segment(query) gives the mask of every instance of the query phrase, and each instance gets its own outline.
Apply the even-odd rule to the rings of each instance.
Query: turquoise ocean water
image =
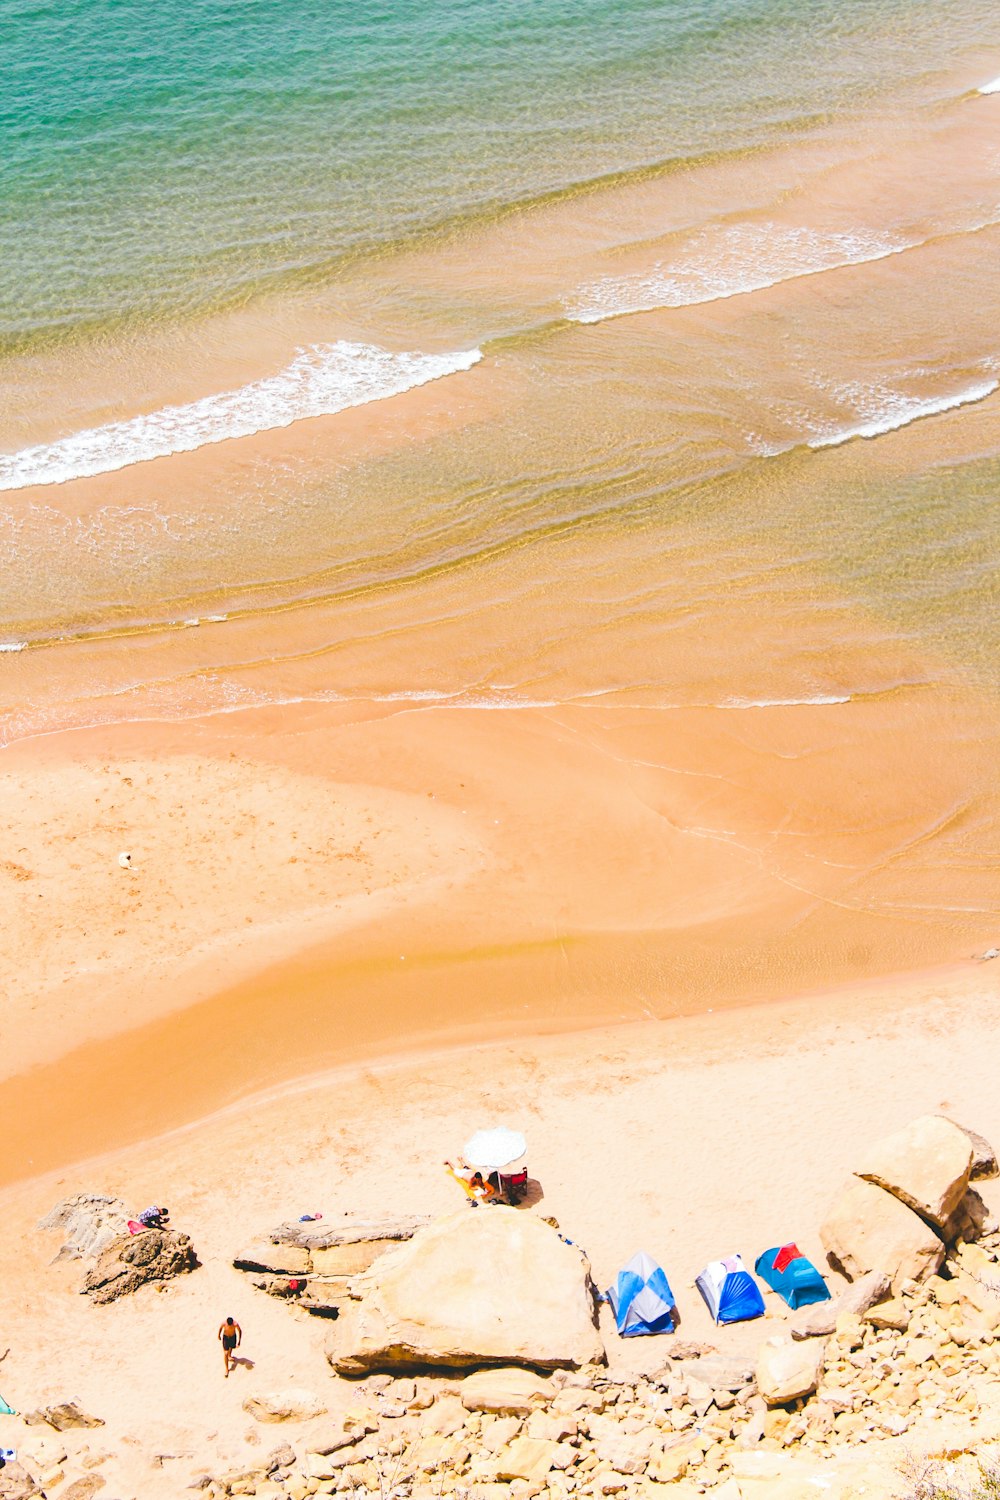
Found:
[[[0,350],[16,350],[124,325],[241,303],[280,287],[328,282],[345,262],[460,219],[619,172],[759,144],[911,87],[924,73],[988,40],[994,9],[983,0],[716,0],[248,0],[191,0],[167,7],[126,0],[0,0],[4,84],[0,104]]]
[[[780,613],[821,633],[826,617],[816,587],[869,623],[870,637],[946,656],[957,673],[997,682],[1000,629],[990,605],[1000,461],[990,415],[1000,380],[1000,341],[993,336],[1000,183],[990,144],[999,46],[988,0],[588,0],[195,0],[163,8],[132,0],[0,0],[5,88],[0,93],[0,634],[14,734],[87,715],[92,697],[113,717],[150,684],[197,707],[226,702],[241,662],[275,661],[291,680],[303,660],[367,640],[371,656],[336,680],[343,691],[459,692],[497,679],[545,697],[564,681],[577,630],[605,641],[581,651],[577,686],[673,702],[678,686],[647,666],[674,619],[705,607],[690,559],[711,559],[716,590],[747,589],[749,614]],[[469,403],[449,429],[397,437],[390,396],[453,378]],[[309,447],[304,420],[379,401],[385,445],[342,454],[337,431]],[[415,644],[402,681],[389,680],[378,649],[382,609],[404,611]],[[463,661],[441,623],[492,600],[483,660]],[[564,622],[607,557],[622,549],[614,610]],[[113,643],[137,633],[166,646],[191,619],[213,623],[164,667]],[[827,670],[788,666],[788,695],[839,696]],[[739,663],[730,682],[691,680],[696,700],[746,696]],[[932,456],[919,435],[936,413],[942,434],[969,433]],[[466,596],[441,603],[438,580],[466,569]],[[270,618],[299,622],[301,640],[275,645]],[[51,651],[52,675],[30,666],[35,646]],[[544,601],[522,630],[518,599]],[[94,641],[111,643],[99,660],[73,655]],[[569,558],[558,538],[592,539]],[[883,679],[858,671],[861,694]],[[183,465],[200,448],[204,472]]]

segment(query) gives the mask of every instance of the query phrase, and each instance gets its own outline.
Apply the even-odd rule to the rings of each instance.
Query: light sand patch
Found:
[[[201,964],[209,988],[228,982],[261,962],[262,951],[272,959],[317,935],[371,919],[394,897],[410,897],[448,872],[453,879],[480,858],[453,812],[424,797],[360,784],[344,785],[233,754],[224,760],[197,755],[93,760],[11,770],[0,776],[0,992],[5,998],[4,1072],[13,1072],[39,1059],[40,1051],[138,1024],[160,1010],[155,982],[165,979],[190,1002],[200,989],[181,978]]]

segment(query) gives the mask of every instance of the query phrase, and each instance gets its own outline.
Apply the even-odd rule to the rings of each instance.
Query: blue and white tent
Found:
[[[764,1314],[765,1308],[761,1291],[743,1264],[741,1257],[737,1254],[722,1260],[711,1262],[696,1279],[696,1283],[717,1325],[752,1319]]]
[[[782,1246],[772,1247],[761,1254],[754,1265],[757,1275],[793,1309],[829,1299],[831,1294],[822,1275],[813,1263],[803,1255],[793,1241]]]
[[[607,1290],[604,1297],[610,1304],[615,1315],[618,1333],[623,1336],[631,1336],[672,1332],[675,1326],[673,1315],[675,1301],[664,1271],[647,1253],[641,1251],[636,1253],[619,1272],[614,1285]]]

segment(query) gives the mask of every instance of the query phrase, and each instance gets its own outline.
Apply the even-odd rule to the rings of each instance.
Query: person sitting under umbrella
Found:
[[[457,1166],[448,1160],[444,1162],[447,1171],[462,1188],[473,1206],[477,1206],[481,1202],[490,1202],[498,1196],[497,1191],[490,1182],[486,1181],[480,1171],[464,1166]]]
[[[488,1183],[493,1186],[493,1201],[515,1204],[523,1197],[527,1181],[527,1173],[524,1167],[524,1158],[527,1148],[523,1134],[502,1126],[477,1131],[465,1144],[462,1155],[464,1160],[471,1164],[471,1169],[480,1172]]]

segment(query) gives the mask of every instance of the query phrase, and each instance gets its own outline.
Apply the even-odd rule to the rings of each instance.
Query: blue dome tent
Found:
[[[753,1319],[764,1314],[765,1308],[760,1290],[738,1254],[709,1264],[696,1279],[696,1283],[717,1325]]]
[[[632,1336],[673,1332],[675,1325],[673,1315],[675,1300],[663,1269],[645,1251],[636,1253],[619,1272],[615,1283],[605,1294],[605,1299],[610,1303],[616,1319],[618,1333],[623,1336]]]
[[[805,1257],[793,1242],[784,1245],[770,1248],[760,1255],[755,1264],[755,1271],[770,1288],[780,1295],[790,1308],[794,1309],[829,1299],[831,1294],[822,1275],[813,1263]]]

